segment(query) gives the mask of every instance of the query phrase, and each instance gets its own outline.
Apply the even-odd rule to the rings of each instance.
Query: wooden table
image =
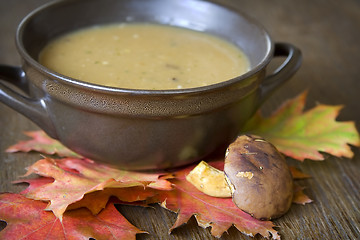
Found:
[[[295,96],[304,90],[309,88],[308,108],[319,102],[332,105],[341,104],[345,106],[338,119],[342,121],[352,120],[356,122],[358,129],[360,128],[360,2],[356,0],[306,0],[300,1],[264,0],[252,1],[238,0],[234,1],[224,0],[228,4],[243,10],[260,21],[269,31],[275,41],[291,42],[302,50],[304,58],[303,65],[296,75],[270,98],[264,106],[266,112],[273,110],[284,100]],[[304,206],[294,204],[290,211],[283,217],[275,221],[278,226],[283,239],[360,239],[360,148],[352,148],[356,156],[352,159],[342,159],[325,154],[325,161],[317,162],[306,160],[303,164],[290,159],[291,164],[296,166],[304,172],[309,174],[313,177],[300,183],[306,187],[305,191],[315,202]],[[17,192],[23,188],[10,183],[26,172],[24,168],[39,159],[39,154],[7,154],[3,151],[10,145],[24,138],[23,131],[38,129],[35,125],[21,115],[0,103],[0,191]],[[151,233],[138,235],[136,239],[213,239],[209,230],[198,227],[194,217],[185,225],[175,230],[168,236],[168,230],[176,218],[176,214],[160,208],[148,209],[140,207],[124,207],[119,208],[121,212],[134,225]],[[31,10],[48,1],[44,0],[0,0],[0,62],[17,66],[20,62],[14,43],[15,29],[20,20]],[[232,228],[220,239],[251,239]]]

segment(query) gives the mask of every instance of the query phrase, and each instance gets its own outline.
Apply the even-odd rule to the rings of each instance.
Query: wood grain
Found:
[[[242,10],[257,19],[268,29],[274,40],[293,43],[302,50],[304,57],[302,66],[298,73],[266,102],[263,107],[265,113],[271,112],[284,100],[293,97],[306,89],[309,89],[308,108],[319,102],[333,105],[345,105],[338,120],[346,121],[350,120],[355,121],[360,130],[360,72],[359,68],[360,58],[360,1],[356,0],[316,0],[291,1],[280,0],[238,1],[223,0],[227,4]],[[313,177],[299,182],[307,188],[305,191],[315,202],[304,206],[294,204],[285,216],[275,221],[283,239],[360,239],[360,152],[358,148],[353,148],[356,156],[352,159],[344,159],[326,155],[325,161],[315,162],[307,160],[303,163],[288,159],[290,163]],[[10,183],[26,172],[24,168],[39,159],[39,154],[7,154],[3,151],[10,145],[24,138],[23,131],[38,129],[32,122],[0,103],[0,192],[19,192],[23,187]],[[194,218],[168,235],[168,230],[175,221],[176,214],[155,206],[151,208],[120,206],[119,210],[132,224],[150,233],[138,235],[136,239],[214,239],[209,230],[198,227]],[[21,64],[14,42],[15,28],[27,12],[48,1],[44,0],[0,0],[0,63],[15,65]],[[253,239],[240,233],[233,227],[222,236],[222,240],[245,239]],[[255,239],[261,239],[258,235]]]

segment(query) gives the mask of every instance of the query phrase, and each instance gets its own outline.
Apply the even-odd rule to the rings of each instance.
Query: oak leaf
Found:
[[[345,157],[352,158],[354,154],[348,144],[356,146],[360,146],[360,138],[354,122],[350,121],[346,122],[340,122],[335,120],[343,106],[331,106],[320,104],[305,112],[303,111],[307,95],[307,92],[303,92],[302,94],[286,102],[269,117],[265,118],[261,115],[260,110],[244,127],[242,131],[260,136],[266,139],[277,147],[279,151],[288,156],[301,161],[306,159],[317,160],[323,160],[324,156],[319,152],[325,152],[338,157]]]
[[[64,214],[62,223],[52,212],[42,210],[47,206],[45,202],[28,199],[19,194],[4,193],[0,195],[0,219],[6,222],[7,226],[0,233],[0,239],[15,240],[19,239],[36,240],[41,239],[64,240],[70,240],[87,239],[91,238],[99,240],[124,239],[135,240],[136,234],[145,233],[132,225],[121,215],[115,207],[113,202],[110,201],[105,209],[95,216],[85,208],[69,211]]]
[[[61,220],[63,214],[69,205],[73,204],[83,199],[85,195],[91,193],[110,188],[114,190],[101,192],[102,199],[107,198],[111,195],[115,195],[119,192],[121,188],[129,188],[138,187],[142,188],[144,192],[139,191],[135,191],[137,195],[138,200],[142,200],[154,193],[145,192],[144,188],[167,190],[172,188],[171,183],[164,179],[172,176],[166,173],[150,172],[134,172],[117,169],[104,164],[98,163],[88,159],[69,158],[57,159],[46,158],[38,161],[28,168],[27,176],[33,173],[43,177],[55,179],[53,182],[49,182],[39,187],[35,187],[31,186],[26,192],[25,196],[30,199],[46,201],[50,202],[46,209],[53,211],[54,215]],[[98,200],[99,206],[89,209],[96,213],[105,203]]]

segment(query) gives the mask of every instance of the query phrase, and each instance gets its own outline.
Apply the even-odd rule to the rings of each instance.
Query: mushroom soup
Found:
[[[138,23],[136,24],[115,24],[98,26],[79,30],[62,36],[49,43],[43,50],[39,57],[40,63],[52,70],[64,75],[87,82],[106,86],[122,88],[157,90],[189,88],[205,86],[228,80],[247,72],[250,66],[249,62],[245,54],[235,45],[215,36],[201,32],[175,27],[153,24]]]

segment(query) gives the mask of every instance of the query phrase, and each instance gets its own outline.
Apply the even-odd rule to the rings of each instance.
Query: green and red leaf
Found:
[[[331,106],[320,104],[313,108],[305,112],[303,111],[305,104],[307,93],[306,91],[295,98],[286,102],[268,118],[264,118],[259,111],[246,125],[242,131],[261,136],[266,139],[277,147],[279,151],[288,156],[301,161],[306,159],[317,160],[323,160],[324,156],[319,152],[325,152],[338,157],[345,157],[352,158],[354,155],[349,145],[360,146],[360,138],[354,122],[350,121],[346,122],[339,122],[335,120],[343,106]]]

